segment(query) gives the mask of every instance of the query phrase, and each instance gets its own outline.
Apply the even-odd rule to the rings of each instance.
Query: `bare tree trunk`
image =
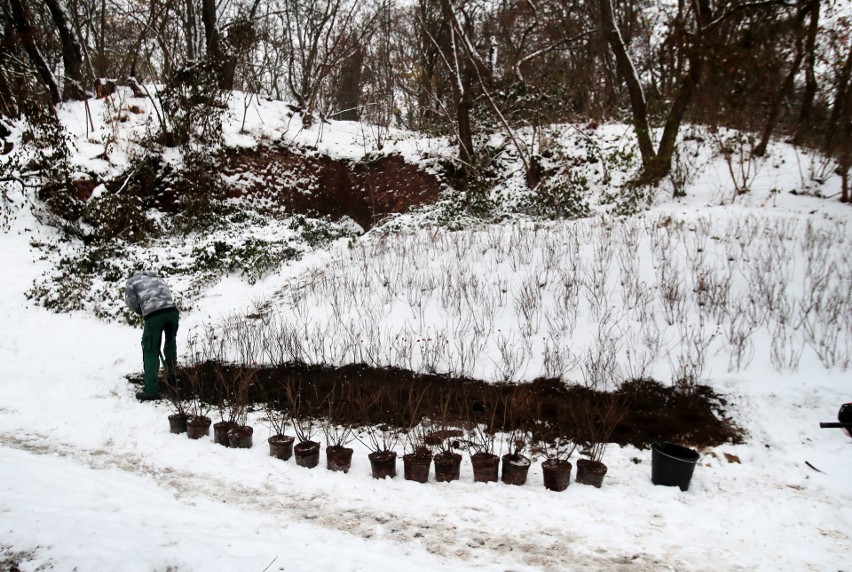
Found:
[[[106,0],[101,0],[100,11],[98,40],[96,47],[96,65],[92,68],[96,70],[98,78],[106,77],[108,73],[108,58],[106,52],[106,36],[107,14]]]
[[[206,45],[206,53],[208,57],[214,60],[218,59],[220,54],[219,33],[217,25],[216,4],[216,0],[202,0],[202,21],[204,25]]]
[[[194,0],[184,0],[185,16],[183,21],[187,58],[188,61],[193,61],[197,58],[196,29],[196,17]]]
[[[703,68],[703,57],[700,46],[688,48],[686,53],[689,69],[684,72],[667,117],[659,147],[656,151],[652,142],[645,95],[641,82],[615,21],[611,0],[600,0],[603,31],[616,59],[617,68],[626,83],[633,113],[633,122],[643,163],[642,179],[647,182],[656,182],[668,175],[671,169],[671,162],[677,140],[677,134],[700,81]],[[711,21],[711,10],[707,0],[697,0],[694,7],[696,21],[700,31]],[[698,32],[699,39],[704,32]]]
[[[449,0],[440,0],[441,9],[445,20],[450,27],[450,44],[447,48],[448,53],[444,56],[452,78],[450,82],[456,109],[457,134],[459,146],[459,159],[463,163],[465,170],[469,171],[474,155],[474,149],[472,137],[473,131],[470,113],[472,104],[471,91],[471,72],[461,63],[469,59],[465,57],[464,49],[457,44],[465,39],[458,37],[454,23],[457,21]]]
[[[849,50],[846,61],[838,73],[839,78],[837,84],[835,99],[827,129],[824,145],[824,152],[828,155],[833,155],[838,133],[844,129],[843,118],[849,115],[845,108],[849,106],[850,81],[852,78],[852,43],[850,43]]]
[[[9,0],[12,12],[15,28],[27,54],[38,73],[40,81],[47,88],[51,98],[51,102],[54,106],[62,101],[61,95],[58,83],[35,40],[34,33],[27,10],[23,4],[22,0]]]
[[[616,59],[616,65],[627,86],[633,115],[634,126],[645,171],[656,171],[656,153],[651,139],[650,126],[648,120],[646,99],[640,80],[615,21],[611,0],[600,0],[603,33]]]
[[[794,59],[785,80],[776,93],[771,103],[769,111],[759,143],[753,150],[753,154],[759,157],[764,155],[772,134],[780,116],[783,101],[794,88],[795,77],[798,73],[805,55],[804,43],[802,37],[802,27],[807,14],[813,7],[813,3],[808,3],[799,13],[796,18],[796,46]]]
[[[754,155],[760,157],[764,155],[770,139],[779,118],[783,102],[794,86],[794,82],[803,58],[803,54],[802,50],[798,50],[796,55],[783,85],[779,88],[772,101],[760,140],[753,150]]]
[[[338,112],[335,117],[340,120],[357,121],[360,116],[359,107],[362,82],[361,78],[364,54],[363,49],[359,47],[351,56],[343,61],[339,74],[335,96],[335,103]]]
[[[65,76],[64,88],[62,96],[64,100],[85,100],[88,96],[83,87],[85,83],[83,75],[83,51],[78,37],[65,7],[60,0],[44,0],[49,10],[60,37]]]
[[[850,169],[852,161],[852,117],[852,87],[850,87],[847,76],[847,81],[842,99],[845,100],[839,114],[839,145],[838,162],[842,188],[841,201],[848,204],[852,198],[850,195]],[[852,49],[850,49],[850,58],[852,61]],[[849,67],[849,62],[847,62],[847,72]]]
[[[248,15],[239,20],[231,22],[228,34],[227,50],[219,49],[219,88],[225,91],[233,91],[238,61],[256,45],[255,28],[255,17],[261,0],[254,0]]]
[[[468,85],[460,95],[456,105],[459,146],[459,157],[467,170],[473,161],[474,153],[474,149],[472,137],[473,133],[470,112],[471,108],[470,93],[470,86]]]
[[[805,49],[806,56],[805,61],[805,87],[802,100],[799,119],[799,133],[804,128],[806,124],[810,119],[813,103],[818,87],[815,74],[816,50],[816,42],[819,25],[820,5],[819,0],[812,3],[813,7],[811,11]]]
[[[852,129],[852,95],[852,90],[847,89],[845,104],[840,114],[841,124],[843,126],[840,131],[839,138],[838,169],[841,179],[841,202],[848,203],[852,200],[850,196],[850,183],[849,178],[852,159]]]
[[[0,30],[0,115],[4,115],[15,118],[19,117],[19,110],[17,102],[17,98],[12,89],[12,85],[9,78],[10,64],[10,57],[12,53],[14,45],[12,42],[14,41],[13,34],[6,35],[6,30]]]
[[[287,0],[282,3],[281,15],[285,29],[283,33],[287,62],[286,80],[289,90],[303,111],[302,118],[304,127],[308,128],[312,123],[312,115],[318,104],[325,104],[334,98],[326,98],[329,78],[333,70],[339,69],[345,59],[353,54],[363,43],[372,31],[372,22],[361,20],[363,4],[360,0],[347,4],[341,0],[316,1]]]
[[[19,111],[13,94],[6,76],[6,66],[0,66],[0,115],[3,115],[15,118],[19,116]],[[3,63],[3,59],[0,55],[0,63]]]
[[[202,0],[202,21],[204,25],[206,45],[206,56],[213,65],[216,71],[218,87],[223,90],[228,91],[232,90],[237,60],[233,55],[226,53],[223,49],[217,20],[216,5],[216,0]]]
[[[647,173],[651,180],[657,180],[669,174],[676,145],[678,132],[695,91],[699,84],[703,66],[701,56],[696,54],[690,64],[690,69],[683,78],[674,101],[669,111],[657,154],[653,161],[653,166]]]

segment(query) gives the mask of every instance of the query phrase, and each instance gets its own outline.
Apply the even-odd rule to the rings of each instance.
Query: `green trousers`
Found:
[[[169,311],[158,313],[145,319],[142,340],[144,376],[144,393],[149,396],[158,396],[160,392],[158,377],[160,362],[160,348],[162,343],[165,362],[166,375],[172,374],[176,365],[177,353],[176,336],[179,324],[179,311],[175,309]],[[163,337],[165,337],[165,342],[163,345]]]

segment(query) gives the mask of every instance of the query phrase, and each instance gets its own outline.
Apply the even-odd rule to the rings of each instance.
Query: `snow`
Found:
[[[53,240],[56,234],[22,209],[0,237],[4,268],[0,282],[0,553],[23,570],[439,570],[838,570],[848,566],[852,520],[852,440],[839,430],[819,429],[852,394],[848,368],[852,348],[848,302],[838,319],[837,359],[827,367],[799,326],[770,318],[753,330],[751,361],[731,368],[731,347],[720,332],[709,346],[701,379],[726,397],[730,414],[747,432],[746,443],[704,449],[688,491],[651,484],[651,451],[610,445],[604,459],[609,468],[601,490],[575,483],[559,494],[543,488],[540,459],[535,459],[525,486],[474,483],[467,455],[458,482],[420,484],[396,479],[372,480],[365,448],[357,442],[349,474],[304,468],[269,457],[265,441],[270,433],[254,414],[254,448],[239,451],[169,433],[165,403],[138,403],[124,375],[141,371],[140,328],[102,321],[87,313],[55,314],[29,303],[24,292],[50,267],[31,242]],[[575,260],[588,274],[606,237],[613,241],[607,288],[626,341],[637,335],[638,311],[623,309],[618,257],[629,229],[637,231],[636,279],[654,293],[661,286],[654,242],[664,226],[686,286],[693,286],[692,257],[702,243],[707,266],[724,273],[728,253],[739,252],[732,280],[732,302],[749,300],[764,254],[792,253],[770,260],[769,278],[787,280],[783,300],[800,309],[813,285],[806,239],[811,228],[831,238],[821,258],[834,292],[849,292],[850,210],[836,201],[788,193],[809,183],[812,193],[835,194],[836,177],[820,185],[809,182],[810,156],[777,143],[744,195],[735,196],[723,158],[701,154],[686,197],[675,202],[661,189],[648,213],[626,219],[606,213],[575,222],[538,223],[510,222],[430,236],[403,216],[397,245],[411,246],[419,265],[402,267],[398,277],[454,276],[460,267],[486,284],[498,277],[508,282],[509,294],[482,339],[485,349],[468,372],[487,379],[500,379],[499,330],[519,348],[531,339],[527,365],[516,377],[524,381],[541,374],[546,321],[525,333],[512,297],[546,260],[543,245],[574,235],[583,240]],[[292,296],[303,293],[311,321],[334,329],[332,301],[310,291],[310,282],[318,273],[345,282],[360,259],[372,264],[360,289],[343,301],[352,324],[364,324],[363,316],[378,315],[376,326],[388,340],[401,332],[451,335],[460,318],[435,295],[427,296],[422,320],[406,300],[370,281],[372,273],[399,267],[402,255],[393,248],[380,249],[382,234],[372,232],[353,246],[342,244],[310,254],[251,285],[238,276],[225,276],[180,316],[179,353],[193,332],[268,301],[287,324],[300,314]],[[338,156],[358,157],[370,146],[362,126],[341,121],[299,132],[282,106],[260,100],[245,119],[251,140],[286,136]],[[66,106],[61,113],[75,135],[80,169],[119,170],[138,123],[120,124],[110,164],[95,158],[104,146],[87,142],[81,107]],[[659,320],[666,346],[649,367],[656,378],[669,383],[677,364],[680,334],[703,323],[709,332],[729,327],[731,317],[703,317],[691,309],[678,327]],[[596,345],[595,331],[605,308],[596,314],[583,291],[575,328],[555,338],[578,355]],[[529,242],[529,256],[512,267],[513,253],[500,260],[489,246],[514,236]],[[396,132],[390,146],[412,158],[427,147],[439,154],[441,142],[413,142]],[[602,145],[631,145],[625,126],[606,126],[591,134]],[[771,353],[779,333],[790,337],[782,352],[792,361],[801,345],[797,367],[777,367]],[[436,362],[439,371],[460,366],[452,348]],[[543,313],[555,313],[557,292],[544,288]],[[489,245],[487,255],[475,251],[453,255],[459,244]],[[583,382],[583,364],[573,363],[565,378]],[[226,139],[236,140],[241,119],[232,119]],[[392,362],[401,358],[387,349],[379,361]],[[561,257],[556,271],[570,266],[571,257]],[[787,235],[782,251],[767,250]],[[426,365],[412,357],[413,369]]]

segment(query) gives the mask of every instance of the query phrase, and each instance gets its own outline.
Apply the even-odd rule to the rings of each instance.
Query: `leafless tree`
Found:
[[[60,0],[44,0],[50,12],[61,42],[61,50],[64,67],[64,78],[63,99],[68,100],[82,100],[88,96],[84,89],[84,67],[83,50],[80,40],[64,3]]]
[[[37,35],[33,25],[31,13],[24,0],[9,0],[9,7],[6,11],[7,21],[13,24],[17,36],[37,73],[40,80],[49,93],[52,104],[58,104],[62,99],[58,81],[51,67],[36,40]]]
[[[333,72],[356,55],[371,32],[372,20],[367,17],[361,0],[283,0],[280,13],[275,14],[281,26],[281,47],[286,55],[286,71],[285,78],[289,91],[302,111],[303,125],[308,128],[313,121],[312,114],[315,110],[327,115],[330,107],[320,100],[327,81]]]
[[[792,28],[793,42],[793,51],[786,75],[771,98],[764,126],[761,132],[760,139],[753,152],[758,156],[764,155],[773,133],[775,129],[785,101],[793,90],[795,82],[809,49],[812,49],[810,29],[815,28],[818,24],[818,19],[820,0],[808,0],[800,3],[796,12],[784,24]],[[810,18],[811,25],[806,29],[805,21]],[[812,66],[810,70],[812,76],[813,71]]]
[[[668,174],[677,138],[678,131],[694,92],[700,81],[703,63],[699,41],[712,20],[713,16],[709,0],[698,0],[693,3],[679,3],[678,16],[674,21],[679,33],[689,36],[691,40],[684,44],[682,54],[686,64],[668,114],[659,147],[655,149],[652,138],[646,95],[641,80],[622,34],[617,24],[612,0],[600,0],[602,31],[615,58],[618,70],[627,86],[635,130],[643,164],[644,175],[649,180],[657,180]],[[686,28],[691,24],[692,30]]]

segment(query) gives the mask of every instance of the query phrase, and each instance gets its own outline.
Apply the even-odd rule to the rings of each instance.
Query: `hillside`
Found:
[[[145,195],[146,189],[169,189],[167,173],[194,167],[171,149],[157,156],[156,185],[131,177],[151,110],[125,92],[112,101],[89,100],[91,126],[82,103],[59,108],[74,145],[71,162],[91,189],[73,206],[90,217],[55,218],[32,190],[8,189],[8,227],[0,237],[5,271],[0,278],[0,407],[0,552],[5,570],[335,570],[417,570],[842,570],[850,554],[852,440],[838,429],[819,429],[851,395],[850,210],[835,200],[840,187],[829,160],[778,141],[761,160],[750,156],[747,135],[691,127],[683,132],[675,176],[656,189],[632,185],[639,166],[631,128],[617,124],[552,126],[541,186],[529,190],[512,148],[496,138],[486,189],[458,189],[445,161],[454,154],[448,142],[394,130],[384,135],[381,151],[370,126],[349,122],[316,122],[307,130],[283,103],[233,96],[224,139],[233,168],[199,174],[222,184],[221,209],[186,223],[185,195]],[[744,439],[696,447],[701,455],[688,491],[651,484],[651,449],[614,443],[605,450],[608,471],[601,489],[574,482],[562,493],[542,487],[541,452],[535,450],[527,484],[475,483],[466,449],[458,482],[419,484],[402,478],[372,479],[365,445],[357,441],[349,473],[299,467],[269,456],[264,411],[253,411],[254,446],[242,450],[168,433],[168,403],[137,403],[131,382],[141,369],[138,324],[127,320],[119,292],[128,273],[140,264],[162,271],[180,298],[179,355],[184,365],[196,364],[205,341],[216,340],[218,357],[252,365],[287,363],[403,369],[421,375],[460,376],[492,384],[554,378],[569,386],[609,390],[630,380],[648,378],[679,391],[710,387]],[[92,216],[98,205],[121,204],[119,224]],[[496,448],[505,453],[507,436],[496,435]],[[11,137],[20,153],[21,124]]]

